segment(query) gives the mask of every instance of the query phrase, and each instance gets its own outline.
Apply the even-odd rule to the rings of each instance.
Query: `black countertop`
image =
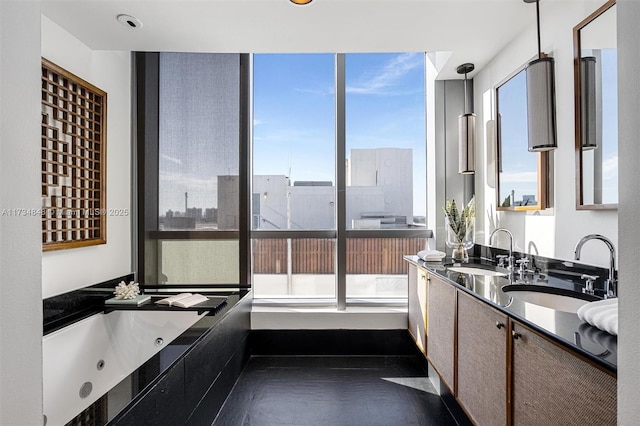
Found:
[[[425,262],[415,256],[404,256],[405,260],[416,266],[436,274],[460,289],[560,343],[569,349],[589,359],[610,371],[617,372],[617,337],[601,331],[581,321],[576,314],[522,302],[502,290],[504,286],[516,284],[518,275],[497,276],[477,275],[452,271],[451,267],[495,267],[495,263],[481,258],[472,258],[468,264],[453,264],[448,257],[441,262]],[[577,280],[571,280],[564,275],[560,277],[547,273],[543,274],[537,273],[528,279],[530,284],[551,287],[555,289],[567,290],[580,293],[584,284]]]

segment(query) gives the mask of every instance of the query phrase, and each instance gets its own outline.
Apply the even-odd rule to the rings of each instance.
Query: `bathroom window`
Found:
[[[304,299],[311,303],[348,304],[379,302],[400,304],[407,294],[406,267],[401,256],[424,249],[426,233],[425,84],[425,55],[416,53],[376,54],[255,54],[253,62],[253,115],[252,236],[254,297],[283,302]]]
[[[241,109],[243,105],[241,94],[241,54],[169,53],[140,53],[137,57],[139,102],[138,167],[138,179],[141,185],[138,207],[140,219],[138,234],[138,260],[139,280],[147,285],[209,285],[215,287],[238,284],[247,278],[240,273],[242,268],[248,271],[246,256],[239,256],[242,249],[240,227],[248,222],[240,215],[242,170],[241,151]]]
[[[238,88],[239,84],[239,55],[175,53],[161,53],[159,66],[158,199],[158,230],[209,230],[238,230],[239,118]]]
[[[334,305],[379,303],[406,304],[406,266],[401,256],[421,250],[430,234],[426,228],[425,111],[425,54],[266,54],[254,55],[171,53],[139,53],[136,57],[138,101],[138,180],[140,184],[138,207],[138,268],[143,285],[225,288],[251,285],[255,298],[264,302]]]

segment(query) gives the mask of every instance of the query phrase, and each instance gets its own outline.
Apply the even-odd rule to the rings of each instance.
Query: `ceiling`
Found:
[[[298,6],[284,0],[42,0],[42,13],[94,50],[219,52],[263,53],[340,52],[451,52],[451,56],[438,75],[438,79],[461,78],[455,68],[466,61],[476,64],[476,72],[491,60],[503,47],[524,30],[535,25],[535,5],[518,0],[314,0],[306,6]],[[133,29],[118,23],[116,16],[123,13],[133,15],[142,21],[143,28]],[[540,5],[542,19],[562,0],[545,0]],[[536,40],[531,38],[532,55],[537,51]]]

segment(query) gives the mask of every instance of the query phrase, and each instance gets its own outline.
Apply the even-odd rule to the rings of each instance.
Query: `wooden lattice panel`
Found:
[[[67,71],[44,59],[42,63],[42,120],[41,125],[42,171],[42,236],[43,250],[54,250],[106,243],[106,174],[106,113],[107,97],[105,92]]]
[[[106,393],[99,399],[80,413],[64,426],[104,426],[108,421],[108,398]]]

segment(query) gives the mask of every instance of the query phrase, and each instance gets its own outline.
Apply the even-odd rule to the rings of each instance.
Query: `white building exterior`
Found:
[[[413,192],[412,149],[380,148],[376,149],[351,149],[351,159],[346,166],[348,179],[346,212],[347,226],[360,229],[406,226],[413,223]],[[291,182],[288,177],[281,175],[258,175],[253,177],[253,219],[254,229],[335,229],[335,188],[331,182]]]

